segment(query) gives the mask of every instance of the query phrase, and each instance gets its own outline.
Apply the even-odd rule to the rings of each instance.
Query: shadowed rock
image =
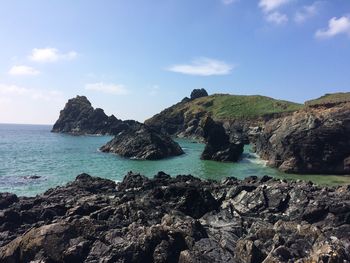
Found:
[[[216,122],[209,117],[207,117],[203,122],[202,126],[204,134],[203,134],[206,141],[206,145],[204,150],[200,158],[206,160],[211,160],[225,162],[234,162],[238,161],[242,154],[244,145],[242,143],[236,144],[230,142],[229,137],[221,124]]]

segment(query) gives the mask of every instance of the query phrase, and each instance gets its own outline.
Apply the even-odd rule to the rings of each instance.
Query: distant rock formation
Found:
[[[238,161],[242,154],[244,145],[241,143],[236,144],[230,142],[229,136],[227,135],[225,130],[222,124],[216,122],[209,117],[205,117],[207,118],[203,120],[202,128],[204,133],[203,135],[206,142],[205,148],[200,158],[206,160],[211,160],[225,162],[234,162]]]
[[[98,108],[94,109],[91,104],[89,100],[84,96],[78,96],[68,100],[64,108],[60,113],[59,119],[57,120],[52,129],[52,132],[63,133],[68,133],[77,135],[88,134],[116,134],[127,127],[127,124],[122,121],[118,119],[113,115],[107,116],[102,109]]]
[[[208,94],[206,90],[202,88],[203,89],[195,89],[191,92],[190,99],[193,100],[199,98],[208,96]]]
[[[350,261],[349,239],[350,227],[350,186],[332,187],[320,187],[311,183],[286,181],[267,177],[249,177],[243,180],[228,178],[220,182],[212,180],[206,181],[187,175],[172,177],[160,171],[153,179],[137,174],[129,173],[120,183],[83,174],[77,176],[76,180],[62,187],[56,187],[34,197],[19,197],[8,194],[0,194],[0,263],[49,262],[61,263],[76,262],[94,263],[99,262],[121,262],[138,263],[143,262],[166,263],[210,263],[235,262],[240,263],[285,262],[326,262],[330,263]]]
[[[350,102],[328,105],[314,105],[303,110],[294,113],[293,115],[267,122],[264,129],[256,141],[256,151],[262,158],[268,160],[270,165],[286,172],[293,173],[335,174],[350,174]]]
[[[127,129],[126,129],[121,132],[113,139],[105,145],[101,147],[101,151],[115,153],[121,156],[129,158],[141,159],[148,160],[156,160],[165,158],[173,156],[177,156],[184,153],[179,144],[174,141],[167,135],[162,134],[157,132],[145,125],[140,123],[136,123]]]

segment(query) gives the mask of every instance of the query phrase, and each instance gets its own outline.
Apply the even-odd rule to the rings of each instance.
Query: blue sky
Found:
[[[0,123],[36,123],[53,124],[67,99],[78,95],[86,95],[95,107],[101,107],[109,114],[115,114],[118,118],[143,120],[187,96],[195,88],[205,88],[210,93],[259,94],[292,101],[301,102],[327,93],[350,90],[350,0],[344,0],[177,0],[153,0],[55,1],[33,0],[29,1],[5,0],[0,3]]]

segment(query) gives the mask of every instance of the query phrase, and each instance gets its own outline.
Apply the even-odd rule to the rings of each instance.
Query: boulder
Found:
[[[147,160],[156,160],[174,156],[180,155],[184,153],[179,144],[174,141],[168,136],[163,134],[159,134],[151,128],[143,124],[138,123],[121,132],[113,139],[105,145],[101,147],[101,152],[106,152],[115,153],[121,156],[128,158]]]
[[[191,92],[190,99],[193,100],[199,98],[208,96],[208,94],[206,90],[202,88],[203,89],[195,89]]]
[[[225,129],[221,124],[216,122],[208,116],[202,123],[203,133],[206,143],[205,148],[201,156],[201,159],[206,160],[211,160],[225,162],[234,162],[238,161],[242,154],[244,145],[241,143],[236,144],[230,142],[229,137],[226,133]]]

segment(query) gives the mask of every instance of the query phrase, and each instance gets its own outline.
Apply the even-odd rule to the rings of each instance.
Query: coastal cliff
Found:
[[[234,178],[228,178],[220,182],[206,181],[187,175],[172,177],[160,171],[152,180],[139,174],[129,173],[121,183],[82,174],[66,186],[53,188],[35,197],[19,197],[6,193],[0,194],[0,263],[43,262],[182,262],[247,262],[251,263],[270,262],[345,262],[350,260],[349,246],[350,220],[350,186],[332,187],[322,187],[304,182],[289,182],[268,177],[249,177],[241,181]]]
[[[314,101],[307,104],[308,106],[290,116],[273,120],[266,123],[255,144],[256,152],[264,159],[268,160],[269,165],[276,167],[285,172],[294,173],[335,174],[350,174],[350,102],[342,101],[334,102],[318,102]]]

